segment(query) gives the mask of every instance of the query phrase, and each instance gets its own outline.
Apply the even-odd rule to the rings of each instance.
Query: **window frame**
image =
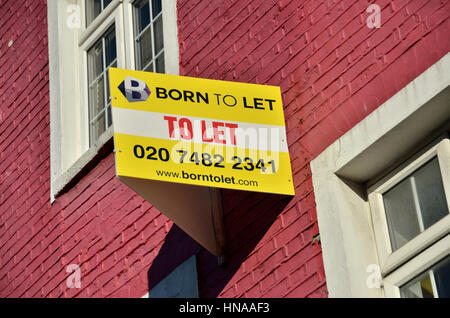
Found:
[[[152,51],[152,59],[145,65],[140,65],[139,70],[143,70],[151,64],[153,64],[152,66],[153,72],[157,72],[156,60],[163,55],[164,63],[165,64],[164,29],[164,25],[163,10],[154,17],[153,16],[153,0],[148,0],[149,4],[150,14],[150,18],[149,25],[139,32],[139,28],[137,24],[138,23],[133,23],[133,43],[134,55],[135,69],[138,70],[138,65],[141,64],[140,59],[139,53],[137,49],[137,39],[143,35],[148,27],[151,33]],[[162,19],[163,29],[163,47],[160,52],[156,53],[154,28],[155,22],[160,18]],[[144,0],[134,0],[130,1],[133,19],[133,22],[136,22],[138,19],[137,15],[137,11],[135,7],[135,3]]]
[[[444,236],[450,233],[450,214],[449,214],[419,234],[403,246],[393,252],[392,249],[384,205],[383,194],[385,193],[409,175],[416,171],[432,159],[436,157],[438,158],[447,204],[450,208],[450,139],[444,138],[429,149],[415,156],[400,166],[368,189],[368,197],[371,213],[378,255],[381,266],[381,271],[382,275],[386,275],[408,261],[416,255],[418,251],[422,251],[430,246]]]
[[[49,47],[50,115],[50,159],[51,181],[50,202],[54,203],[56,198],[67,191],[81,179],[106,153],[112,151],[113,126],[109,127],[94,144],[90,144],[89,124],[87,50],[107,29],[106,24],[116,23],[117,66],[129,69],[135,69],[132,5],[135,0],[114,0],[97,16],[93,22],[86,26],[86,11],[85,0],[76,0],[75,5],[80,9],[73,12],[74,4],[72,0],[48,0],[47,7],[48,19]],[[163,19],[164,54],[165,73],[179,75],[179,50],[177,12],[176,0],[164,0],[162,9]],[[79,14],[79,27],[68,27],[68,22],[75,14]]]
[[[88,107],[82,107],[82,114],[83,120],[81,129],[83,142],[89,148],[93,147],[96,148],[103,144],[105,139],[109,140],[113,134],[113,124],[108,128],[95,140],[91,139],[90,120],[89,112],[90,112],[89,98],[88,64],[87,52],[108,30],[115,22],[117,61],[117,67],[120,68],[136,69],[137,65],[135,34],[136,26],[136,21],[134,3],[140,0],[112,0],[110,4],[102,10],[100,14],[88,25],[86,13],[86,0],[81,0],[81,25],[83,26],[78,38],[78,45],[80,49],[80,80],[80,91],[82,103]],[[165,8],[162,4],[162,10],[156,18],[151,17],[152,47],[152,53],[153,57],[152,61],[154,70],[157,56],[164,54],[164,64],[165,73],[179,74],[179,68],[168,64],[166,57],[166,31],[171,29],[166,23],[168,11],[173,12],[173,6],[176,11],[176,0],[163,2],[169,8]],[[163,49],[156,55],[154,55],[154,42],[153,23],[160,17],[162,18],[163,26]],[[169,47],[174,47],[173,43],[170,43]],[[177,45],[176,49],[177,55],[179,49]],[[152,5],[151,0],[149,0],[151,7]],[[173,71],[169,73],[168,69]]]
[[[113,0],[106,9],[101,12],[88,27],[81,32],[79,41],[80,59],[79,63],[80,69],[80,94],[82,102],[81,109],[83,121],[81,131],[84,144],[89,148],[98,146],[103,140],[112,138],[113,125],[107,127],[103,133],[95,141],[91,139],[90,120],[89,114],[90,110],[89,97],[88,52],[106,33],[114,25],[116,40],[117,68],[126,68],[127,64],[124,45],[125,41],[125,33],[123,30],[123,5],[117,0]],[[96,26],[96,29],[91,29],[91,26]],[[85,19],[82,24],[87,24]],[[84,0],[83,3],[88,0]]]
[[[107,37],[112,30],[114,31],[114,37],[116,37],[115,30],[115,25],[113,29],[113,27],[112,26],[106,30],[98,41],[86,52],[88,57],[87,58],[88,70],[87,68],[88,80],[91,66],[89,62],[89,51],[94,48],[95,44],[99,43],[101,39],[102,55],[102,65],[103,71],[92,81],[88,81],[88,97],[89,105],[88,103],[89,129],[89,134],[90,144],[94,143],[98,138],[94,139],[92,129],[94,125],[93,124],[99,117],[104,116],[105,132],[112,124],[112,114],[108,110],[111,106],[111,99],[107,97],[109,89],[106,80],[109,76],[108,73],[111,66],[118,63],[117,58],[117,53],[115,59],[108,65],[106,61],[106,44],[105,37]],[[104,100],[103,99],[104,107],[95,116],[92,108],[94,105],[89,104],[92,102],[92,98],[90,90],[92,85],[100,79],[101,77],[104,81],[103,88]],[[107,124],[111,121],[111,125]],[[116,48],[117,51],[117,45]]]
[[[394,298],[401,298],[400,288],[407,283],[426,271],[446,257],[450,255],[450,249],[447,247],[450,246],[450,235],[447,235],[426,249],[393,272],[383,278],[383,284],[385,295],[385,297]]]

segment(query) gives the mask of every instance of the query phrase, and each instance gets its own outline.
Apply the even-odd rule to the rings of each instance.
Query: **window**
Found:
[[[402,297],[407,298],[450,298],[450,257],[448,256],[420,275],[401,287],[400,290]]]
[[[94,46],[87,51],[88,59],[89,110],[90,126],[90,140],[91,144],[95,142],[107,128],[111,126],[112,122],[110,94],[109,89],[109,80],[108,67],[117,67],[116,37],[114,27],[111,27],[94,45]]]
[[[134,27],[135,31],[136,63],[136,69],[146,71],[164,73],[164,50],[162,6],[161,0],[142,0],[136,2],[134,5],[134,14],[135,20]]]
[[[384,207],[387,217],[387,222],[392,249],[394,251],[406,244],[409,241],[444,217],[448,214],[448,206],[446,201],[442,178],[439,165],[438,158],[435,157],[421,167],[416,171],[386,192],[383,196]]]
[[[377,244],[377,248],[382,267],[381,272],[384,278],[392,275],[402,278],[393,284],[397,288],[393,292],[403,297],[437,297],[449,294],[442,282],[448,282],[450,275],[450,264],[447,256],[450,251],[448,246],[438,250],[434,245],[446,235],[450,228],[450,216],[449,212],[450,194],[450,142],[449,138],[443,138],[439,143],[423,153],[415,157],[384,178],[369,189],[369,199]],[[402,268],[406,262],[414,262],[414,258],[418,257],[427,249],[435,249],[434,264],[431,264],[420,273],[415,269]],[[392,273],[396,271],[400,272],[400,276]],[[407,280],[406,284],[400,283]]]
[[[79,79],[80,109],[81,113],[79,133],[87,149],[98,147],[111,138],[112,132],[110,128],[112,125],[111,104],[109,88],[109,67],[127,68],[126,56],[124,49],[126,36],[123,26],[124,21],[123,4],[116,0],[106,1],[84,0],[85,10],[85,20],[87,27],[80,31],[77,44],[79,52]]]
[[[123,48],[123,36],[121,41],[117,42],[116,31],[116,25],[120,26],[121,20],[123,20],[122,14],[123,6],[119,5],[103,22],[98,20],[100,14],[107,6],[111,4],[112,0],[85,0],[86,16],[86,25],[88,26],[95,21],[99,23],[98,27],[85,30],[86,44],[82,47],[83,53],[87,55],[87,86],[88,124],[89,146],[93,146],[112,124],[111,105],[109,87],[109,75],[108,71],[109,67],[118,67],[118,46]],[[126,64],[122,55],[120,66]]]
[[[113,67],[179,74],[179,49],[178,45],[176,0],[76,0],[47,0],[50,57],[51,169],[51,197],[53,201],[56,196],[69,188],[73,181],[86,171],[83,167],[95,160],[105,145],[111,145],[113,124],[111,115],[108,76],[108,67]],[[77,14],[82,16],[78,27],[73,27],[74,23],[67,23]],[[74,7],[78,7],[80,11],[74,12]]]
[[[112,125],[111,104],[109,90],[109,86],[108,67],[117,67],[117,45],[115,27],[113,26],[102,34],[100,39],[91,47],[87,50],[88,84],[89,128],[89,145],[93,145],[108,128]],[[133,2],[133,23],[136,56],[135,65],[138,70],[163,73],[165,69],[164,62],[164,47],[162,7],[161,0],[141,0]],[[101,0],[87,0],[86,5],[86,21],[88,25],[93,22],[111,1]]]
[[[86,25],[89,25],[111,2],[113,0],[87,0],[86,5]]]
[[[194,255],[180,265],[149,291],[148,298],[198,298],[198,284],[197,269],[196,256]]]

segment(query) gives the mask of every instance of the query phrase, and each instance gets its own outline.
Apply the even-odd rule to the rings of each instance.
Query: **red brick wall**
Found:
[[[278,196],[223,190],[223,200],[227,237],[227,265],[218,268],[216,259],[194,242],[155,209],[115,179],[113,154],[108,155],[68,192],[50,206],[48,70],[46,8],[44,0],[0,1],[0,297],[92,297],[139,297],[191,254],[197,253],[200,296],[247,297],[327,297],[320,245],[310,243],[318,231],[309,162],[330,144],[449,51],[449,1],[430,0],[396,1],[376,1],[382,8],[381,29],[370,29],[365,25],[367,1],[240,0],[236,1],[179,0],[178,9],[181,68],[182,75],[278,85],[282,87],[296,195],[287,205]],[[66,267],[69,263],[81,265],[82,289],[67,289],[66,284]]]
[[[201,1],[179,1],[179,19],[181,55],[181,73],[184,75],[281,86],[284,101],[288,140],[297,195],[277,218],[223,290],[222,295],[228,297],[264,297],[323,297],[327,295],[320,246],[311,246],[312,236],[318,233],[317,222],[309,162],[328,146],[449,51],[450,45],[450,5],[449,1],[430,0],[398,1],[369,1],[381,7],[381,29],[370,29],[366,26],[368,1],[321,1],[279,0]],[[228,224],[244,221],[237,216],[245,212],[234,213],[228,211],[242,203],[246,209],[254,195],[223,191]],[[261,204],[249,211],[254,222],[272,206]],[[206,281],[201,287],[207,294],[210,287]],[[240,246],[231,246],[239,250]]]
[[[25,286],[30,285],[32,279],[36,279],[40,276],[47,281],[49,272],[40,272],[42,260],[53,256],[50,250],[56,246],[54,241],[51,248],[46,246],[57,238],[56,231],[49,242],[46,236],[55,222],[49,222],[49,190],[50,184],[49,175],[49,133],[48,58],[46,21],[47,11],[43,1],[2,1],[0,3],[0,297],[11,296],[18,296],[26,291]],[[38,290],[44,285],[35,285]]]

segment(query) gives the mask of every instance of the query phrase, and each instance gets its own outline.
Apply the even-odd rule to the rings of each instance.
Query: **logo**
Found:
[[[118,87],[119,89],[128,101],[129,102],[138,102],[147,101],[151,93],[151,92],[147,85],[144,81],[137,79],[128,76]]]

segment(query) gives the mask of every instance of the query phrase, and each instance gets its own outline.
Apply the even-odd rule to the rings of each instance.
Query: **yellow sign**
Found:
[[[110,68],[110,88],[112,99],[112,108],[117,176],[128,177],[204,186],[293,195],[294,191],[290,161],[286,139],[285,125],[281,95],[279,87],[214,80]]]

